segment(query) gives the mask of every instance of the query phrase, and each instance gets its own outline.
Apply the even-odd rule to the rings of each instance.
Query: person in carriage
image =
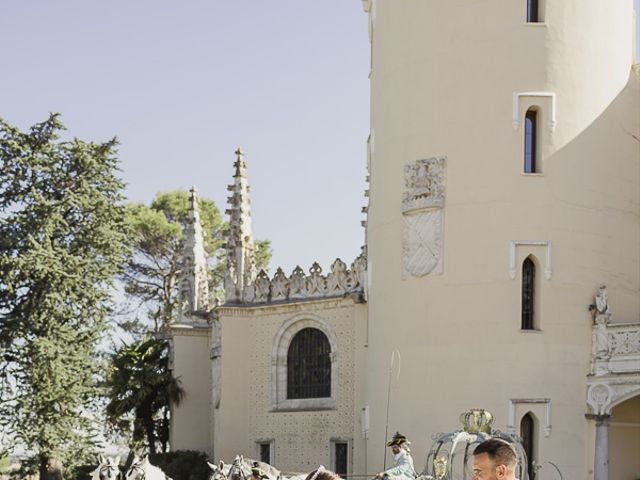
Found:
[[[390,447],[394,456],[394,467],[377,474],[375,479],[386,480],[415,480],[416,478],[413,461],[409,447],[410,443],[404,435],[396,431],[391,440],[387,441],[387,446]]]

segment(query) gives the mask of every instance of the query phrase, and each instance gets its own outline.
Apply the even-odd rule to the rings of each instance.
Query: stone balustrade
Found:
[[[608,371],[612,373],[621,373],[640,372],[640,323],[632,324],[611,324],[607,325],[607,337],[609,349]]]

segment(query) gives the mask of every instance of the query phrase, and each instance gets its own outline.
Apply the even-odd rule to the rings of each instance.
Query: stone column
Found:
[[[594,468],[594,480],[608,480],[609,447],[608,437],[609,421],[610,415],[602,414],[594,415],[590,417],[596,421],[595,451]]]

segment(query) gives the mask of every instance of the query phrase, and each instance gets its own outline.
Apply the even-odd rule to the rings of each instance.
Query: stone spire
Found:
[[[184,233],[184,246],[181,261],[182,272],[179,288],[179,304],[178,319],[180,323],[189,322],[192,314],[197,313],[204,314],[209,308],[209,294],[206,257],[203,234],[198,206],[197,191],[195,185],[190,191],[188,220]]]
[[[227,254],[227,270],[225,276],[225,301],[232,303],[238,303],[243,301],[243,294],[245,287],[252,284],[256,276],[254,244],[251,225],[249,187],[246,175],[246,166],[243,149],[239,147],[235,152],[237,157],[235,163],[234,183],[228,186],[228,190],[233,193],[228,198],[229,208],[225,211],[229,216],[229,228],[226,242]]]

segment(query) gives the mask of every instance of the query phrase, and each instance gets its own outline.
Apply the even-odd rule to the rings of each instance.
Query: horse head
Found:
[[[127,472],[125,473],[124,480],[141,480],[145,479],[146,475],[146,465],[148,465],[148,459],[146,456],[142,459],[135,455],[131,466]]]
[[[218,465],[207,462],[208,465],[211,470],[211,474],[208,480],[228,480],[227,474],[225,474],[224,469],[225,466],[223,461],[221,460]]]
[[[120,480],[122,475],[119,468],[120,457],[111,458],[100,455],[99,458],[99,464],[97,469],[92,472],[91,480]]]

